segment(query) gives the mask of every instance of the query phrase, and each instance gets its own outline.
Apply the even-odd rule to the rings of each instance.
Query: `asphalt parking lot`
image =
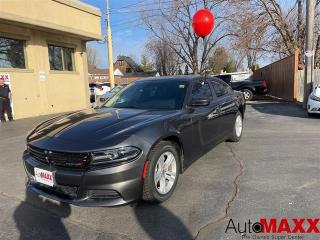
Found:
[[[24,185],[25,175],[20,157],[25,147],[25,135],[35,125],[49,117],[42,117],[20,120],[0,125],[0,239],[157,239],[242,239],[241,235],[231,232],[225,233],[228,222],[231,218],[237,222],[243,222],[249,220],[257,220],[263,217],[289,218],[294,217],[319,217],[320,182],[319,178],[320,166],[319,148],[320,144],[320,118],[307,118],[306,113],[297,105],[291,103],[264,101],[248,103],[245,121],[244,135],[240,143],[222,143],[191,166],[180,178],[175,192],[169,200],[161,205],[150,205],[143,203],[128,206],[112,208],[83,208],[66,205],[44,199],[32,193],[26,193]],[[305,239],[314,239],[312,235],[303,235]]]

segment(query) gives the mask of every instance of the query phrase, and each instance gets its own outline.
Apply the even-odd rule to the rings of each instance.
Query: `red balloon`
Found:
[[[209,10],[205,9],[199,9],[194,15],[192,21],[192,25],[193,29],[197,36],[202,37],[204,37],[210,34],[212,31],[214,27],[214,16]]]

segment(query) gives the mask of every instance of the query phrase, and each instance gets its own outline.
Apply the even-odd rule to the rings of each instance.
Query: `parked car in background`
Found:
[[[320,84],[316,86],[311,94],[309,95],[307,107],[308,115],[311,116],[318,114],[320,114]]]
[[[96,82],[98,83],[89,83],[89,84],[90,102],[93,103],[96,101],[97,97],[101,96],[110,91],[110,83],[108,82],[100,83]]]
[[[109,82],[106,82],[102,83],[95,83],[97,84],[96,87],[96,94],[97,96],[101,96],[107,92],[109,92],[111,90],[111,86]]]
[[[96,99],[96,85],[97,87],[96,83],[89,83],[89,89],[90,103],[94,103]]]
[[[251,100],[257,95],[262,95],[268,92],[266,81],[262,80],[252,80],[250,74],[251,73],[243,72],[239,72],[237,73],[229,73],[217,75],[215,77],[219,78],[232,87],[233,91],[234,90],[243,92],[246,102]]]
[[[219,143],[226,140],[238,142],[242,134],[245,109],[245,101],[243,96],[240,92],[234,91],[226,84],[217,78],[193,76],[160,77],[136,81],[111,98],[100,108],[84,110],[56,117],[41,124],[31,131],[27,137],[27,149],[23,154],[23,162],[28,178],[27,187],[45,197],[67,203],[82,206],[109,206],[122,205],[140,199],[150,202],[159,203],[168,199],[175,189],[179,175],[195,161]]]
[[[126,86],[122,85],[118,85],[116,86],[111,90],[108,92],[107,92],[101,96],[100,97],[100,102],[104,102],[117,93]]]

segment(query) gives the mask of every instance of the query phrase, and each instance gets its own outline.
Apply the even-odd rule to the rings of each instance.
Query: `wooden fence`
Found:
[[[254,79],[259,80],[265,80],[267,83],[270,95],[284,99],[292,101],[292,100],[297,101],[299,97],[299,92],[298,81],[299,79],[298,74],[298,51],[296,51],[294,55],[288,57],[280,60],[264,67],[255,71],[253,75]]]

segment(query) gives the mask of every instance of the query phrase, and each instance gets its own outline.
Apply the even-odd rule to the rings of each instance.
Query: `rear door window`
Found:
[[[231,91],[232,91],[232,90],[229,85],[228,85],[225,83],[221,81],[216,80],[212,80],[211,83],[217,97],[221,97],[227,94]]]
[[[192,100],[197,99],[207,99],[212,100],[213,98],[211,90],[209,85],[207,81],[201,80],[194,83],[192,90]]]

